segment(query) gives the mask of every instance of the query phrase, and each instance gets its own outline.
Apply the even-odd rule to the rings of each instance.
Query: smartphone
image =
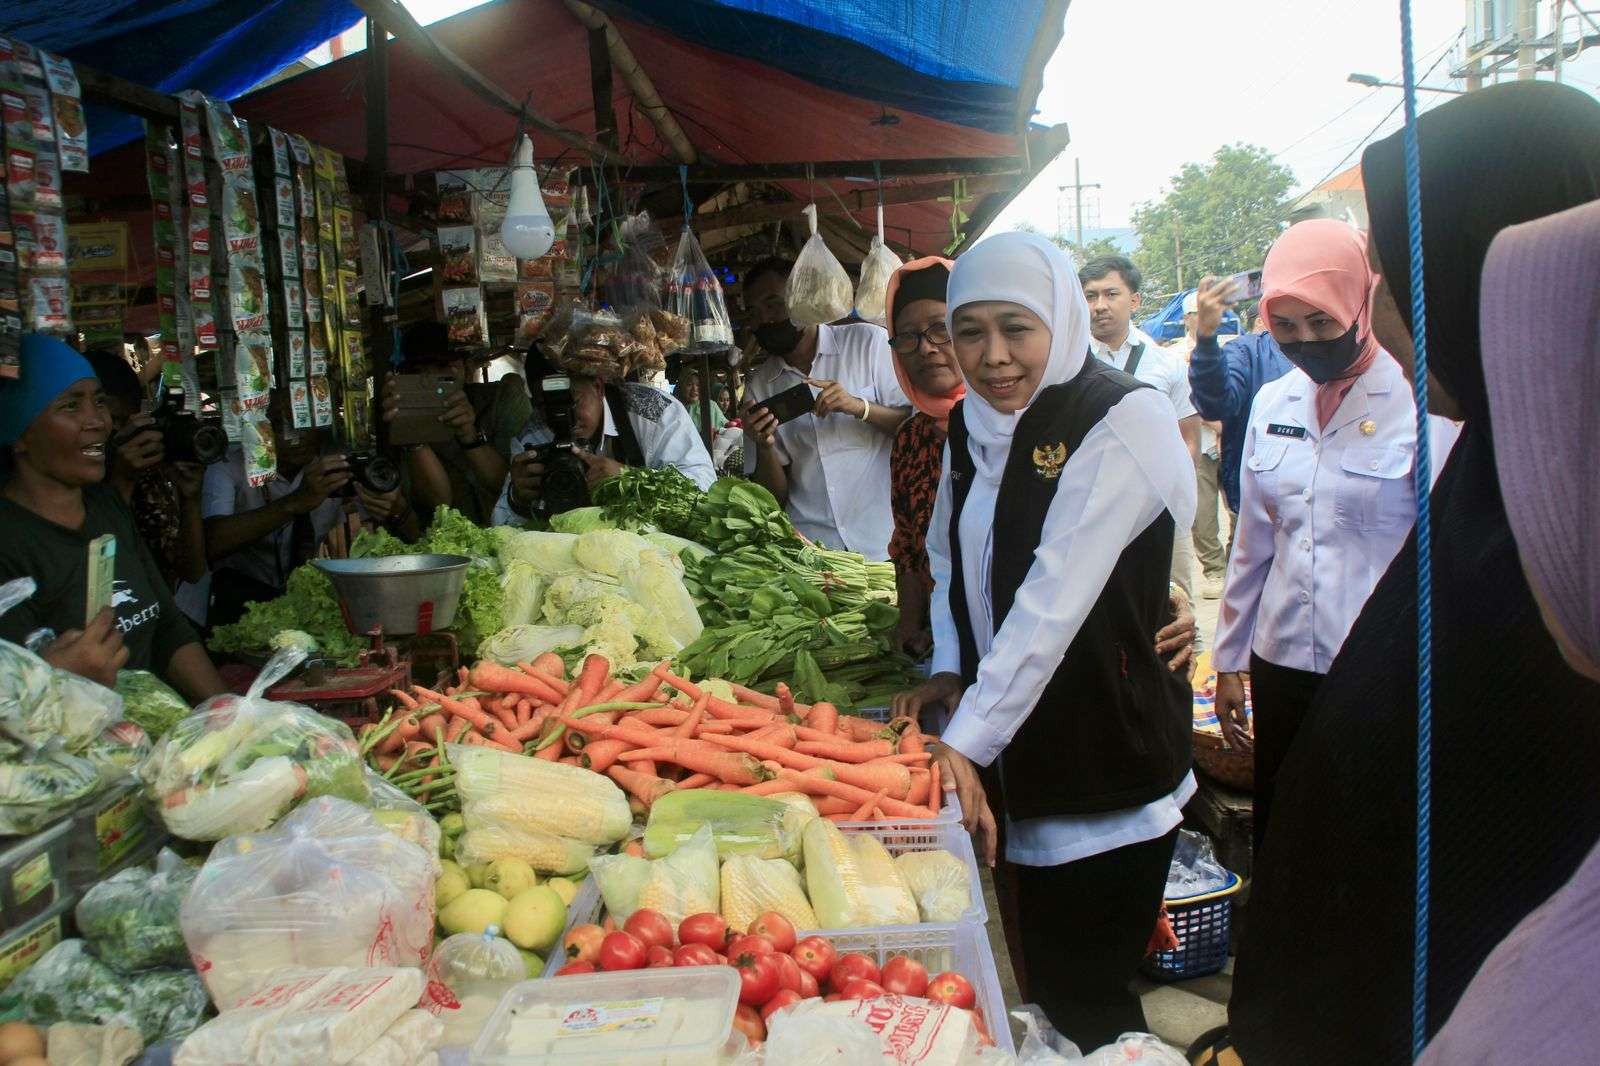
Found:
[[[1261,299],[1262,291],[1262,269],[1258,268],[1233,274],[1226,279],[1226,283],[1231,287],[1233,292],[1232,301],[1237,304]]]
[[[113,603],[116,553],[116,537],[112,534],[103,534],[92,539],[88,545],[87,566],[85,625],[91,623],[100,612]]]
[[[809,385],[802,383],[768,398],[754,405],[757,409],[765,409],[777,419],[780,425],[788,423],[814,411],[816,399]]]
[[[395,445],[430,444],[447,442],[455,438],[453,429],[438,420],[444,410],[446,398],[460,386],[453,374],[393,374],[394,387],[399,401],[398,413],[389,423],[389,442]]]

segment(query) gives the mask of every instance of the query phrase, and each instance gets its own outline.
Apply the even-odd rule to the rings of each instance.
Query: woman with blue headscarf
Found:
[[[107,444],[113,430],[103,389],[90,363],[58,338],[32,333],[22,338],[19,378],[0,382],[0,530],[0,582],[28,575],[38,584],[34,596],[0,617],[0,637],[19,644],[40,627],[55,630],[57,637],[42,654],[51,664],[111,686],[121,666],[153,671],[195,703],[226,689],[198,638],[177,607],[156,560],[139,535],[132,512],[117,491],[105,483]],[[89,543],[104,533],[116,536],[113,602],[86,623]]]
[[[1190,743],[1192,696],[1184,679],[1170,671],[1149,636],[1169,621],[1169,570],[1174,536],[1191,525],[1196,495],[1193,467],[1164,395],[1089,355],[1088,309],[1075,269],[1058,247],[1035,235],[1009,232],[984,240],[956,261],[948,286],[948,334],[968,392],[950,414],[948,443],[927,543],[933,590],[934,677],[896,702],[900,714],[943,703],[955,711],[935,753],[992,865],[998,810],[1027,933],[1022,939],[1029,994],[1060,1030],[1085,1049],[1106,1045],[1124,1031],[1147,1029],[1139,999],[1129,987],[1157,919],[1184,801],[1195,791]],[[992,793],[979,783],[977,766],[993,768]]]

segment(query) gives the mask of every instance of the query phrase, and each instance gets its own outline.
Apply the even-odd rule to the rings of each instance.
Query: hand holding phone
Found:
[[[1262,268],[1239,272],[1228,277],[1223,284],[1232,290],[1229,299],[1233,304],[1242,303],[1260,299],[1263,292],[1262,278],[1263,274]]]
[[[772,415],[781,426],[813,412],[816,402],[809,384],[802,383],[758,402],[752,406],[752,413],[758,413],[764,410]]]

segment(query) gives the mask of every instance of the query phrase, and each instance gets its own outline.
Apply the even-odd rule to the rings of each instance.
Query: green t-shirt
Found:
[[[183,646],[199,639],[175,603],[154,556],[137,531],[134,516],[118,492],[107,483],[84,487],[85,522],[79,530],[63,528],[6,498],[0,500],[0,583],[30,575],[38,586],[34,596],[0,617],[0,638],[19,644],[34,630],[47,626],[59,634],[85,626],[88,545],[96,537],[110,532],[117,540],[113,609],[129,653],[127,668],[145,670],[164,676],[172,655]]]

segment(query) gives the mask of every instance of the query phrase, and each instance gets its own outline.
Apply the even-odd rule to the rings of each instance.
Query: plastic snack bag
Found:
[[[500,936],[498,925],[489,925],[482,934],[464,933],[450,936],[435,950],[426,970],[432,995],[436,984],[447,990],[456,1007],[440,1011],[445,1043],[471,1045],[506,991],[527,978],[527,967],[520,953],[510,941]]]
[[[217,1003],[234,1002],[281,969],[332,966],[421,966],[430,947],[434,913],[434,868],[423,850],[380,825],[369,811],[335,797],[318,797],[305,802],[268,832],[231,836],[214,847],[181,909],[180,924],[190,953]]]
[[[257,1060],[261,1066],[303,1066],[310,1063],[345,1063],[376,1043],[418,1001],[425,983],[420,970],[411,968],[374,967],[354,970],[294,1007],[286,1015],[268,1040],[262,1041]]]
[[[118,972],[130,973],[162,966],[186,967],[190,960],[179,924],[179,908],[200,871],[169,850],[163,849],[158,858],[155,872],[147,867],[133,867],[93,886],[78,904],[75,913],[77,927],[96,957]]]
[[[286,648],[273,656],[244,698],[227,693],[207,701],[171,729],[140,768],[140,776],[170,832],[185,839],[205,841],[266,829],[300,799],[311,796],[336,796],[362,804],[368,800],[368,787],[357,744],[347,726],[300,705],[266,700],[262,694],[304,659],[304,649]]]
[[[902,260],[886,246],[883,240],[883,210],[880,203],[877,213],[877,232],[873,238],[867,255],[862,263],[855,295],[855,312],[861,319],[882,326],[888,326],[887,287],[892,274],[903,265]]]
[[[686,224],[681,234],[668,283],[668,309],[687,320],[690,325],[689,348],[695,349],[733,344],[733,333],[721,286],[691,229]]]
[[[255,1061],[262,1041],[269,1038],[288,1011],[305,1002],[351,971],[343,968],[280,971],[238,1000],[221,1004],[222,1013],[191,1034],[173,1056],[173,1066],[212,1066],[218,1062]]]
[[[851,310],[854,294],[850,279],[843,266],[828,248],[818,231],[816,206],[812,204],[804,208],[810,227],[810,236],[798,256],[787,282],[786,295],[790,319],[801,327],[830,323],[848,316]]]

